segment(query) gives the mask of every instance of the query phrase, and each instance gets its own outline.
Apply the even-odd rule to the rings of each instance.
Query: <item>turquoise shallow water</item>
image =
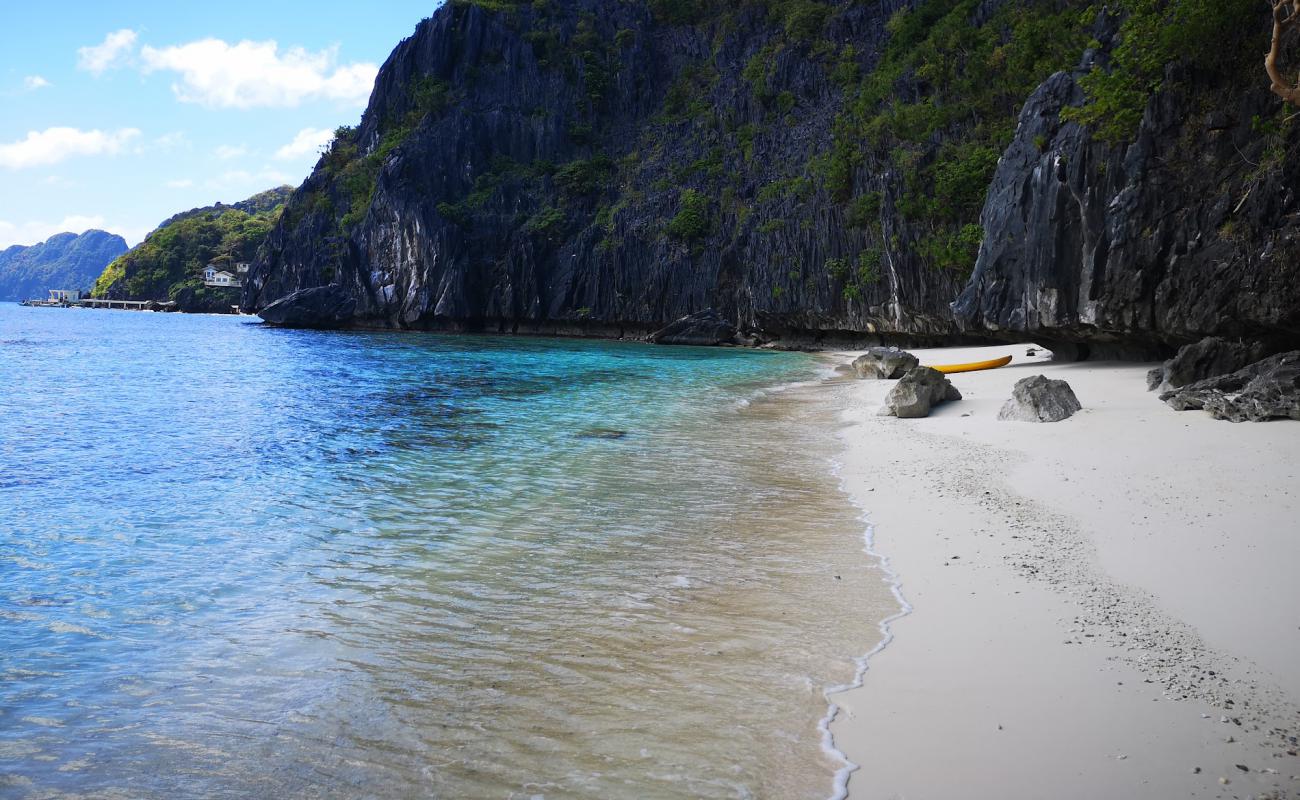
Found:
[[[872,646],[876,615],[846,603],[878,581],[861,550],[857,519],[828,476],[829,433],[812,405],[799,414],[759,389],[815,377],[819,364],[802,355],[519,338],[282,331],[235,318],[0,307],[0,795],[163,797],[825,797],[836,762],[823,753],[815,726],[826,705],[820,690],[851,675],[853,657]]]

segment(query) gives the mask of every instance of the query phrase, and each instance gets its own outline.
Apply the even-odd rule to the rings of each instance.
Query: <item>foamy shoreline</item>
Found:
[[[881,579],[895,580],[912,613],[886,622],[884,644],[871,654],[861,687],[835,694],[827,743],[859,767],[848,779],[849,797],[1292,797],[1300,788],[1300,759],[1294,756],[1300,692],[1300,584],[1293,578],[1300,553],[1300,426],[1284,422],[1234,426],[1198,412],[1174,412],[1145,391],[1145,364],[1058,364],[1026,356],[1026,345],[913,351],[927,364],[1015,355],[1009,368],[952,376],[966,399],[938,407],[929,419],[903,420],[875,416],[890,382],[847,380],[827,384],[844,402],[842,481],[874,530],[867,548],[887,560]],[[1085,410],[1056,425],[998,422],[995,415],[1017,379],[1040,373],[1070,381]],[[845,365],[855,353],[834,354]]]

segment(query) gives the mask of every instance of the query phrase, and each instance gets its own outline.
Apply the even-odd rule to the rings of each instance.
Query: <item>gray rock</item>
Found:
[[[1250,130],[1252,119],[1276,102],[1265,93],[1243,89],[1221,99],[1227,127],[1209,133],[1198,115],[1189,113],[1188,79],[1170,81],[1149,99],[1134,135],[1112,144],[1093,138],[1087,128],[1062,117],[1062,110],[1086,102],[1079,80],[1084,70],[1055,73],[1035,90],[1022,109],[1013,141],[1000,159],[980,218],[985,233],[971,280],[953,306],[956,319],[966,330],[1032,338],[1056,352],[1055,340],[1077,341],[1094,351],[1118,346],[1125,358],[1145,357],[1146,345],[1195,340],[1205,335],[1252,336],[1293,333],[1300,300],[1299,216],[1294,214],[1294,174],[1283,169],[1260,179],[1248,174],[1263,142]],[[1178,137],[1194,136],[1200,131],[1198,162],[1171,162],[1182,149]]]
[[[653,333],[648,337],[649,341],[656,344],[710,346],[733,343],[737,340],[737,329],[714,309],[710,308],[684,317]]]
[[[997,419],[1005,421],[1042,422],[1056,422],[1066,419],[1082,408],[1072,389],[1066,381],[1050,379],[1042,375],[1023,378],[1015,384],[1012,397],[1002,407]]]
[[[598,427],[583,429],[575,434],[576,438],[587,439],[619,440],[628,437],[628,432],[624,430]]]
[[[1148,389],[1153,390],[1168,391],[1202,380],[1234,372],[1258,361],[1270,354],[1264,344],[1257,342],[1247,343],[1231,342],[1219,337],[1207,337],[1199,341],[1182,347],[1175,356],[1167,361],[1159,368],[1148,373]]]
[[[885,404],[879,412],[880,416],[896,416],[900,418],[918,418],[928,416],[933,406],[941,402],[960,400],[962,395],[943,374],[931,368],[918,366],[909,370],[890,391],[885,400]]]
[[[1300,351],[1293,351],[1264,359],[1230,374],[1206,379],[1161,394],[1161,399],[1177,410],[1207,410],[1213,417],[1234,422],[1249,421],[1262,421],[1275,418],[1287,418],[1300,420]]]
[[[896,347],[872,347],[852,362],[852,366],[859,379],[899,379],[909,371],[919,365],[919,360],[913,355]]]
[[[1149,370],[1146,377],[1148,391],[1153,391],[1159,388],[1163,382],[1164,378],[1164,367],[1160,366]]]
[[[356,307],[356,301],[345,289],[335,284],[296,291],[266,306],[257,314],[267,323],[287,327],[328,329],[344,327],[353,317]]]

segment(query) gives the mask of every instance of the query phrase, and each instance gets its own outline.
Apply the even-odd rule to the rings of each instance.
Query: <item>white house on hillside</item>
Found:
[[[205,286],[224,287],[238,287],[242,286],[242,282],[237,275],[222,268],[215,264],[209,264],[203,274],[203,278]]]

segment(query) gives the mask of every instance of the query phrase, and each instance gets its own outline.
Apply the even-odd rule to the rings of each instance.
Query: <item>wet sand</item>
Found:
[[[941,406],[927,419],[907,420],[875,416],[891,382],[847,380],[829,386],[845,409],[843,479],[874,525],[874,549],[889,561],[911,613],[891,623],[892,643],[870,658],[862,687],[834,697],[841,709],[831,728],[835,743],[858,767],[849,784],[851,798],[1292,797],[1300,788],[1300,760],[1294,756],[1300,694],[1300,451],[1300,426],[1290,422],[1232,425],[1199,412],[1175,412],[1145,390],[1145,364],[1054,364],[1009,347],[912,351],[925,363],[950,363],[1014,354],[1017,361],[1003,369],[951,376],[966,399]],[[999,422],[996,414],[1018,379],[1039,373],[1070,381],[1085,410],[1055,425]]]

